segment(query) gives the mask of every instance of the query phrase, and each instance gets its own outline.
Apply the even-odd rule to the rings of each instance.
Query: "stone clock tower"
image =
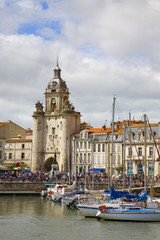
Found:
[[[39,101],[36,104],[36,110],[33,114],[33,134],[32,167],[32,171],[40,170],[44,170],[48,166],[52,164],[53,158],[56,152],[57,161],[60,171],[68,171],[70,164],[71,149],[70,138],[72,134],[80,129],[80,113],[75,111],[74,106],[70,103],[69,98],[69,91],[64,80],[62,80],[61,75],[61,70],[57,62],[56,68],[54,70],[54,76],[52,80],[48,84],[45,94],[45,111],[42,105]]]

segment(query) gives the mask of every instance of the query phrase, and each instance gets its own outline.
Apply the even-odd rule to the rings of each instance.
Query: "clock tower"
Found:
[[[53,78],[49,82],[45,92],[45,109],[43,112],[43,107],[41,103],[37,102],[36,106],[36,110],[33,114],[33,141],[32,164],[32,171],[35,171],[39,169],[44,170],[49,168],[53,161],[54,154],[56,154],[58,166],[60,171],[68,171],[71,165],[70,159],[71,153],[71,145],[70,138],[72,134],[80,129],[80,112],[76,112],[74,106],[70,103],[69,98],[69,89],[68,89],[65,81],[61,77],[61,70],[57,60],[57,64],[54,70],[54,74]]]

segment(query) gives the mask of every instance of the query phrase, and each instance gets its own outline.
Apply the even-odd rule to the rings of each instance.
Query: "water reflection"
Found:
[[[68,240],[82,240],[80,239],[89,240],[93,239],[122,240],[138,240],[142,238],[146,238],[148,240],[159,240],[160,230],[159,223],[143,223],[121,222],[116,222],[92,219],[81,216],[78,211],[74,209],[70,209],[60,204],[56,204],[52,201],[48,201],[38,196],[30,197],[17,196],[13,197],[9,196],[2,196],[0,199],[0,235],[2,240],[8,239],[13,240],[34,240],[32,239],[39,240],[51,240],[55,239],[59,240],[63,239]]]
[[[5,197],[1,197],[0,204],[0,210],[1,216],[4,215],[12,215],[20,213],[29,214],[27,215],[32,215],[36,214],[42,216],[46,216],[50,217],[54,215],[55,216],[63,216],[65,211],[67,213],[69,209],[67,209],[62,205],[59,203],[55,203],[46,199],[44,199],[38,196],[24,196],[26,197],[18,196],[3,196]]]

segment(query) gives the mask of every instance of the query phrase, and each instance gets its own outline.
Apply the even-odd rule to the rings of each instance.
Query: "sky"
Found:
[[[49,81],[53,78],[53,69],[55,68],[58,54],[59,64],[62,71],[61,75],[63,80],[65,80],[70,91],[70,101],[75,106],[75,110],[81,112],[81,121],[85,121],[89,123],[94,127],[102,127],[105,123],[108,127],[112,119],[112,109],[113,97],[116,97],[115,110],[115,121],[119,121],[128,120],[130,111],[132,119],[142,120],[145,112],[150,122],[160,122],[160,49],[160,0],[125,0],[0,0],[0,110],[1,108],[0,122],[12,121],[24,128],[33,128],[33,124],[32,115],[35,110],[35,104],[38,100],[45,105],[45,100],[44,93]]]

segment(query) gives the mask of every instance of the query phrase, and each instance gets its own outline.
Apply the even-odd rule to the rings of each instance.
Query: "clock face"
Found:
[[[54,97],[52,100],[53,105],[54,104],[56,103],[56,99]]]

